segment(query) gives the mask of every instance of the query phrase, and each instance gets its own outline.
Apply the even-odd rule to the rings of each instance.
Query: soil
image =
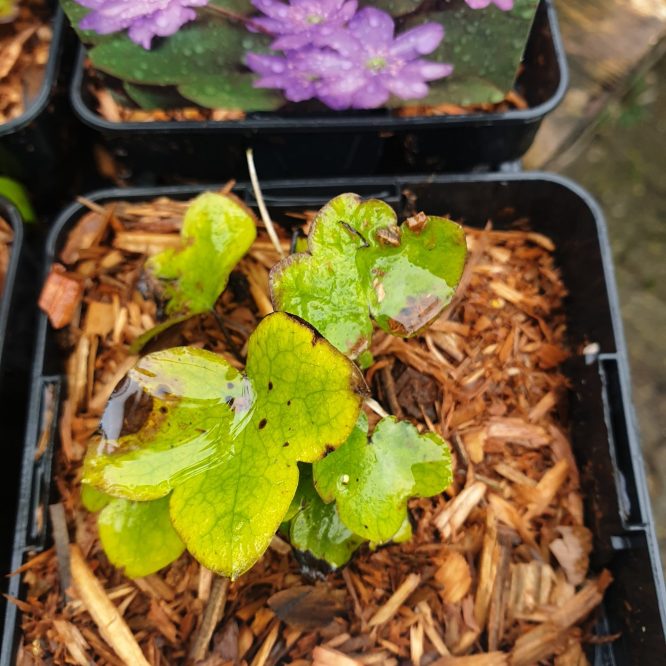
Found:
[[[609,572],[590,572],[591,534],[584,524],[578,471],[566,427],[566,379],[559,366],[568,355],[562,302],[566,292],[553,258],[554,246],[548,238],[532,232],[468,229],[469,261],[454,302],[424,335],[405,341],[377,331],[371,344],[375,362],[366,372],[366,381],[384,408],[411,421],[422,431],[435,431],[452,443],[455,482],[440,496],[409,503],[415,536],[409,543],[361,550],[346,568],[326,574],[278,537],[256,566],[228,588],[187,554],[157,574],[131,581],[109,563],[99,545],[94,517],[80,503],[81,460],[111,391],[136,359],[128,354],[130,342],[157,322],[157,306],[142,293],[142,266],[147,256],[175,243],[186,204],[163,199],[143,204],[116,203],[92,208],[71,231],[42,299],[67,351],[68,396],[61,409],[55,480],[64,516],[53,525],[58,546],[30,557],[20,571],[27,588],[25,598],[15,601],[23,613],[19,664],[123,664],[113,651],[119,635],[100,630],[97,604],[109,604],[152,665],[184,663],[207,621],[216,627],[198,663],[208,666],[287,664],[307,665],[526,666],[539,663],[561,666],[586,664],[585,643],[593,640],[593,614],[611,580]],[[159,345],[197,344],[223,355],[233,366],[243,367],[246,340],[262,316],[270,312],[267,272],[279,257],[262,229],[257,241],[233,275],[213,314],[196,317],[171,330]],[[68,541],[74,544],[71,572],[58,568]],[[61,581],[85,572],[69,590]],[[289,236],[283,232],[281,242],[288,250]]]
[[[112,122],[150,122],[183,121],[197,122],[206,121],[237,121],[246,119],[246,113],[240,110],[223,108],[215,109],[208,109],[196,106],[172,109],[141,109],[135,106],[128,106],[122,102],[124,95],[118,87],[118,81],[95,70],[87,62],[87,86],[92,99],[96,101],[96,111],[106,120]],[[472,113],[500,113],[515,109],[527,109],[528,105],[524,98],[516,91],[510,91],[500,103],[463,106],[452,104],[443,104],[435,106],[411,105],[392,110],[393,114],[400,117],[462,115]],[[302,117],[309,107],[307,102],[296,105],[287,105],[282,113],[286,115],[293,113],[295,118]],[[319,114],[331,111],[321,104],[312,104],[312,111]]]
[[[50,23],[52,11],[46,0],[22,0],[18,4],[18,14],[14,20],[0,25],[0,124],[21,116],[36,97],[41,87],[48,58],[52,34]]]

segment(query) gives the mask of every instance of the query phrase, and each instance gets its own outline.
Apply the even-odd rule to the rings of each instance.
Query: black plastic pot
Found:
[[[551,237],[557,245],[556,259],[570,294],[566,302],[570,346],[575,352],[566,369],[572,384],[570,399],[571,432],[586,497],[586,520],[595,537],[593,568],[609,567],[614,578],[597,618],[599,634],[621,634],[616,641],[590,648],[595,666],[666,664],[664,633],[666,622],[666,597],[631,398],[628,366],[608,240],[602,214],[595,202],[576,185],[559,177],[536,173],[500,175],[341,179],[318,181],[286,181],[263,184],[265,197],[274,219],[289,224],[285,212],[316,207],[343,190],[386,199],[401,213],[415,196],[417,209],[448,215],[480,228],[491,218],[496,228],[508,228],[515,219],[529,218],[532,228]],[[41,316],[38,327],[29,424],[25,443],[20,504],[15,535],[12,568],[20,567],[27,553],[45,548],[50,540],[43,520],[49,500],[53,443],[57,436],[56,419],[46,420],[43,413],[45,396],[57,399],[63,387],[63,361],[45,316]],[[176,187],[101,191],[89,196],[93,201],[146,200],[159,196],[188,199],[203,188]],[[47,246],[47,265],[52,261],[84,209],[77,204],[67,209],[53,226]],[[12,605],[7,609],[0,665],[12,665],[19,629],[17,609]],[[46,453],[35,465],[35,446],[45,438],[50,443]],[[235,191],[253,206],[253,194],[245,184]],[[10,581],[9,593],[17,597],[22,593],[17,576]],[[580,350],[597,342],[597,351],[586,356]]]
[[[76,114],[99,134],[99,138],[125,168],[124,176],[138,182],[155,174],[159,177],[222,179],[245,173],[245,149],[253,146],[257,166],[263,178],[331,176],[355,174],[467,170],[473,168],[495,169],[500,163],[518,160],[528,149],[542,120],[562,99],[568,83],[567,67],[552,0],[541,1],[526,50],[523,69],[516,86],[529,104],[529,109],[487,114],[475,113],[457,116],[398,118],[385,111],[332,113],[313,115],[252,114],[242,121],[226,122],[109,122],[93,111],[95,103],[85,86],[85,50],[81,47],[71,87],[71,101]]]
[[[53,34],[43,80],[38,95],[21,116],[0,125],[0,175],[9,176],[21,182],[28,187],[32,198],[45,200],[55,192],[67,179],[67,170],[62,163],[64,152],[62,148],[65,124],[57,112],[56,96],[60,64],[63,54],[65,37],[67,26],[63,12],[55,5],[52,23]]]
[[[26,393],[19,397],[24,402],[23,406],[17,405],[12,395],[15,391],[12,356],[15,351],[15,337],[16,311],[19,304],[16,292],[23,247],[23,224],[20,215],[14,206],[4,199],[0,197],[0,216],[11,226],[14,236],[8,265],[0,298],[0,399],[3,405],[3,456],[6,469],[17,470],[20,458],[23,422],[19,415],[25,412]],[[0,570],[7,571],[11,554],[11,541],[19,477],[15,472],[0,485],[0,500],[5,508],[0,515]]]

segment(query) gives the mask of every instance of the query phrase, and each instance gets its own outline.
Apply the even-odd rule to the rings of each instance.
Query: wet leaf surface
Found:
[[[299,477],[297,462],[313,462],[346,440],[356,421],[366,387],[359,370],[306,324],[285,313],[275,313],[263,319],[249,340],[246,375],[241,375],[217,354],[193,348],[176,348],[143,357],[110,399],[102,420],[103,438],[91,446],[85,463],[84,481],[120,497],[139,500],[159,498],[174,490],[170,500],[171,521],[193,555],[208,568],[233,579],[245,571],[262,555],[284,517],[296,491]]]
[[[384,330],[403,337],[414,336],[430,324],[450,301],[462,274],[466,256],[465,234],[459,225],[445,218],[417,215],[399,226],[395,212],[389,205],[377,200],[362,201],[356,194],[344,194],[330,201],[317,215],[308,239],[308,253],[292,255],[271,270],[271,292],[275,308],[299,315],[313,325],[340,350],[353,359],[367,349],[372,335],[372,317]]]
[[[308,551],[316,558],[325,561],[335,569],[347,563],[353,554],[366,540],[354,533],[341,522],[335,502],[324,503],[313,486],[311,469],[302,470],[297,497],[299,508],[291,520],[289,530],[290,543],[300,551]]]
[[[177,559],[184,552],[185,546],[172,526],[169,516],[169,497],[149,502],[135,502],[122,499],[113,499],[98,515],[98,528],[101,542],[109,559],[116,567],[124,569],[126,575],[131,578],[141,577],[154,573]]]
[[[326,502],[336,502],[341,520],[350,530],[376,544],[385,543],[406,528],[407,500],[414,497],[429,497],[440,493],[451,484],[452,478],[450,449],[444,440],[432,433],[420,434],[410,423],[390,417],[382,418],[369,440],[367,419],[362,415],[350,438],[337,450],[313,466],[313,479],[318,492]]]

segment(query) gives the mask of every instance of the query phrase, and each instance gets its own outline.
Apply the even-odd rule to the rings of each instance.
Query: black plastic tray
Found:
[[[57,3],[53,1],[54,11],[52,26],[53,33],[43,80],[38,94],[22,115],[8,122],[0,124],[0,175],[9,176],[28,186],[31,195],[36,199],[47,199],[64,182],[67,175],[67,169],[62,168],[61,160],[64,153],[62,146],[66,124],[62,122],[55,100],[67,26],[63,12],[57,7]]]
[[[552,0],[541,0],[525,54],[523,71],[516,85],[529,104],[529,109],[488,114],[474,113],[457,116],[398,118],[385,111],[332,113],[313,115],[252,114],[241,122],[109,122],[94,111],[94,102],[85,87],[84,48],[80,48],[70,92],[72,106],[78,117],[98,133],[100,139],[124,167],[123,175],[136,182],[149,179],[152,174],[182,178],[224,179],[246,173],[244,152],[247,147],[253,147],[258,170],[263,178],[334,176],[357,174],[468,170],[474,168],[491,170],[501,163],[518,159],[528,150],[543,119],[562,99],[568,83],[568,73],[554,6]]]
[[[597,619],[599,633],[620,633],[619,640],[592,648],[594,666],[666,664],[664,635],[666,596],[632,404],[628,366],[608,240],[603,217],[596,203],[576,185],[557,176],[535,173],[501,175],[377,178],[268,182],[263,187],[266,201],[276,221],[287,221],[283,212],[315,207],[344,190],[385,199],[401,213],[406,204],[405,190],[415,196],[418,209],[447,215],[481,228],[491,218],[497,228],[506,228],[516,219],[529,218],[532,228],[551,237],[557,245],[556,258],[570,294],[566,301],[570,348],[580,351],[584,345],[597,342],[599,351],[592,356],[574,355],[566,368],[572,384],[569,406],[574,450],[580,467],[586,501],[586,519],[595,536],[593,568],[609,567],[614,578]],[[34,450],[40,438],[56,439],[55,419],[44,433],[42,402],[45,395],[58,396],[63,386],[63,360],[44,315],[38,325],[29,422],[24,452],[21,495],[15,537],[12,568],[20,567],[27,552],[48,546],[48,532],[36,516],[44,516],[50,490],[52,448],[34,465]],[[175,198],[188,198],[204,188],[178,187],[101,191],[88,196],[94,201],[143,200],[166,195]],[[64,211],[53,227],[47,245],[47,265],[51,262],[84,209],[78,203]],[[7,610],[0,665],[9,666],[16,646],[19,616],[13,604]],[[245,184],[235,191],[253,206],[253,194]],[[18,576],[10,580],[9,594],[20,596],[21,588]]]

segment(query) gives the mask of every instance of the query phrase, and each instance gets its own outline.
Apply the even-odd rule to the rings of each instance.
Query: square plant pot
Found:
[[[16,359],[17,347],[22,331],[18,330],[20,316],[18,312],[21,305],[21,287],[20,282],[25,276],[20,270],[23,263],[23,224],[20,214],[12,204],[0,196],[0,216],[11,230],[11,240],[2,251],[8,250],[8,258],[2,277],[2,288],[0,292],[0,398],[3,403],[3,439],[8,468],[18,469],[20,463],[27,396],[27,382],[20,382],[25,378],[18,376]],[[0,520],[0,565],[4,571],[8,570],[11,557],[11,546],[18,487],[18,475],[8,475],[1,491],[1,498],[7,509]]]
[[[395,208],[400,218],[416,209],[443,213],[472,227],[483,228],[490,218],[496,231],[515,229],[515,222],[528,220],[530,230],[550,238],[555,246],[555,261],[568,293],[564,306],[567,325],[567,345],[573,352],[562,368],[569,381],[568,424],[584,501],[585,523],[593,533],[592,572],[607,568],[614,578],[596,615],[596,633],[617,635],[617,639],[590,644],[588,657],[594,664],[632,665],[662,663],[666,658],[664,639],[666,595],[630,393],[629,371],[608,240],[601,210],[588,194],[569,180],[543,173],[456,176],[371,178],[265,182],[262,190],[274,220],[287,223],[289,213],[316,208],[341,192],[356,191],[363,197],[381,198]],[[44,517],[53,494],[52,479],[53,450],[58,444],[58,407],[64,398],[63,359],[45,315],[39,317],[30,411],[21,476],[21,495],[14,540],[12,569],[20,568],[28,554],[38,553],[51,545],[51,535]],[[163,196],[187,201],[205,188],[183,186],[99,191],[87,198],[97,203],[124,201],[139,203]],[[69,232],[87,210],[77,203],[60,214],[47,243],[46,261],[49,266],[61,252]],[[1,666],[13,664],[19,640],[19,610],[11,604],[6,613]],[[251,188],[241,183],[234,192],[251,207],[255,203]],[[9,582],[9,594],[20,599],[23,589],[18,575]],[[35,450],[41,446],[43,454],[35,463]]]
[[[53,13],[51,21],[52,37],[39,91],[20,116],[0,125],[0,175],[10,177],[26,185],[32,198],[38,203],[47,203],[49,197],[53,196],[69,177],[63,144],[67,135],[68,125],[59,113],[64,105],[63,95],[58,95],[58,81],[68,30],[65,15],[53,2]]]
[[[136,182],[151,176],[168,180],[174,173],[179,178],[229,178],[245,172],[245,149],[253,147],[258,168],[263,178],[330,176],[354,174],[467,170],[473,168],[493,169],[503,162],[518,160],[528,150],[543,119],[561,100],[567,87],[568,73],[553,0],[542,0],[536,14],[515,88],[527,103],[527,108],[496,112],[472,112],[455,115],[397,117],[385,110],[302,113],[251,113],[244,120],[230,121],[111,122],[96,112],[94,99],[87,87],[84,47],[80,48],[70,92],[72,105],[79,118],[94,130],[98,138],[118,160],[120,175]]]

